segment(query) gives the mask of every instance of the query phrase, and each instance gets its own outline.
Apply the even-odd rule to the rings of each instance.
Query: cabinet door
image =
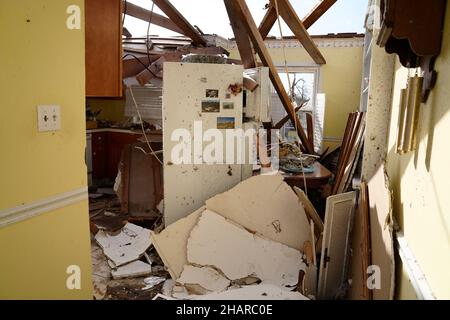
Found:
[[[117,175],[120,161],[122,156],[122,152],[126,145],[132,144],[137,142],[142,135],[140,134],[123,133],[117,132],[108,132],[108,148],[107,146],[108,153],[106,163],[107,168],[106,171],[108,178],[115,179]]]
[[[103,179],[107,177],[107,132],[102,132],[100,133],[93,133],[92,136],[92,174],[94,179]]]
[[[91,97],[122,97],[122,4],[121,0],[85,0],[85,54],[86,76],[86,96]]]

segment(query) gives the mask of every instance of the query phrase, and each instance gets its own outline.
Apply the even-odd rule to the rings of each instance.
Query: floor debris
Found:
[[[150,230],[138,226],[130,223],[127,223],[118,234],[113,235],[101,230],[96,234],[95,239],[104,251],[105,255],[113,262],[116,267],[119,267],[130,262],[138,260],[151,245],[150,234]]]
[[[220,292],[226,290],[230,286],[231,282],[217,271],[210,267],[198,267],[186,265],[179,279],[177,279],[177,282],[183,285],[198,285],[208,291],[213,292]]]
[[[152,269],[150,265],[145,263],[141,261],[135,261],[117,268],[111,272],[113,279],[118,279],[138,277],[149,275],[152,271]]]

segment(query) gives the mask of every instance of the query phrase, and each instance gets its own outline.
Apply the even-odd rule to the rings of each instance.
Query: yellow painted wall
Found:
[[[394,85],[389,138],[389,147],[387,159],[387,168],[394,192],[394,213],[402,228],[406,239],[410,247],[417,259],[436,297],[440,299],[450,299],[450,198],[449,194],[450,184],[450,149],[449,145],[450,127],[450,5],[447,10],[442,52],[436,62],[436,69],[439,73],[437,83],[427,103],[421,106],[420,123],[419,130],[420,144],[417,151],[400,156],[395,153],[395,148],[398,120],[400,89],[405,88],[408,72],[397,60]],[[408,298],[410,295],[400,293],[398,298]],[[396,285],[401,288],[404,284],[400,280]]]
[[[70,30],[66,29],[67,7],[72,4],[79,5],[83,14],[84,0],[18,0],[0,2],[0,37],[2,41],[0,53],[0,142],[0,210],[16,207],[87,186],[85,155],[85,118],[84,23],[81,30]],[[0,229],[0,298],[57,298],[70,299],[81,298],[88,299],[92,298],[88,210],[86,201]],[[42,104],[57,104],[61,106],[62,130],[55,133],[39,133],[37,129],[37,113],[36,106]],[[65,288],[65,273],[68,263],[82,267],[82,291],[70,291]]]
[[[347,121],[349,113],[359,110],[360,104],[363,58],[363,47],[321,47],[320,50],[328,63],[321,67],[321,93],[326,93],[326,107],[324,129],[324,137],[338,138],[342,139]],[[285,51],[288,64],[293,66],[304,65],[310,65],[314,62],[303,48],[286,48]],[[284,65],[284,57],[283,50],[276,48],[270,48],[269,51],[275,64],[282,66]],[[232,58],[239,59],[239,54],[236,48],[230,51]],[[324,143],[325,149],[328,145],[333,148],[341,143]]]

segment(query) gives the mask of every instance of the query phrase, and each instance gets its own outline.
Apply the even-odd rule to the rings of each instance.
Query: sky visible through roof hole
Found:
[[[215,34],[227,38],[235,37],[230,26],[223,0],[171,0],[171,2],[186,18],[193,25],[197,25],[205,34]],[[309,30],[310,35],[321,35],[331,33],[364,32],[364,21],[368,3],[368,0],[338,0]],[[135,37],[146,36],[148,23],[144,21],[128,16],[125,17],[125,26],[131,33]],[[301,19],[308,14],[320,0],[289,0]],[[246,2],[258,26],[265,13],[265,6],[268,0],[247,0]],[[179,34],[152,24],[150,28],[150,35],[169,36],[175,36]],[[127,0],[129,2],[150,10],[152,6],[152,0]],[[288,27],[282,21],[282,26],[283,36],[289,36],[293,34]],[[276,23],[269,35],[279,37],[280,33]],[[155,4],[154,12],[164,15]]]

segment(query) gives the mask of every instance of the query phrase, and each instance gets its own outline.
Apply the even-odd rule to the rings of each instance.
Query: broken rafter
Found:
[[[263,19],[259,27],[259,30],[262,37],[264,39],[267,37],[270,31],[275,23],[277,19],[277,15],[275,7],[273,5],[269,4],[269,6]]]
[[[308,29],[328,11],[338,0],[321,0],[313,9],[303,20],[303,24],[306,29]],[[277,16],[275,7],[270,3],[266,13],[260,25],[259,30],[264,40],[267,37],[270,31],[277,20]]]
[[[279,2],[279,6],[280,14],[283,19],[311,57],[316,63],[320,65],[326,63],[325,59],[318,48],[314,41],[309,34],[290,3],[289,0],[275,0]]]
[[[322,0],[321,2],[317,4],[309,14],[303,19],[303,23],[306,29],[308,29],[318,20],[323,16],[323,14],[327,12],[337,1],[338,0]]]
[[[266,47],[247,5],[244,0],[223,0],[230,10],[229,14],[234,16],[238,19],[242,20],[247,30],[249,36],[253,43],[254,47],[265,66],[269,67],[270,71],[270,77],[275,88],[286,111],[290,116],[291,121],[295,124],[296,129],[302,143],[307,152],[314,155],[314,148],[310,143],[302,127],[287,93],[279,76],[278,72]]]
[[[206,41],[198,31],[195,27],[193,27],[177,9],[167,0],[152,0],[169,18],[173,23],[181,29],[183,34],[187,36],[193,40],[194,44],[206,46]]]
[[[238,19],[237,17],[232,14],[232,9],[229,3],[225,2],[225,6],[229,16],[230,22],[235,38],[236,43],[241,57],[242,63],[245,69],[256,68],[256,61],[252,46],[247,32],[244,24],[242,20]]]
[[[124,13],[129,16],[148,22],[150,22],[156,25],[175,32],[182,34],[184,34],[183,30],[178,27],[175,23],[166,17],[150,11],[139,6],[133,4],[127,1],[123,6]]]

